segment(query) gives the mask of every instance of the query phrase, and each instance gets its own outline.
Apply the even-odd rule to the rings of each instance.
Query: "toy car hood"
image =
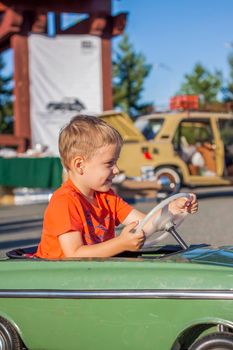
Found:
[[[179,262],[185,262],[205,264],[222,266],[229,267],[233,267],[233,246],[225,246],[217,248],[215,247],[211,247],[207,246],[209,247],[204,247],[192,249],[189,249],[186,251],[181,252],[175,255],[169,258],[168,256],[169,261],[171,259],[170,258],[174,261]]]

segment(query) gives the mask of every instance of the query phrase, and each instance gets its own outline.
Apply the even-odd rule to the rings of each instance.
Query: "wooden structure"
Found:
[[[112,77],[111,72],[112,68],[111,57],[111,41],[112,37],[122,34],[126,23],[126,14],[122,13],[116,16],[111,16],[111,0],[59,0],[55,1],[51,0],[2,0],[0,3],[0,51],[10,48],[13,48],[14,58],[14,135],[0,135],[0,145],[11,146],[15,145],[20,152],[25,151],[31,140],[30,119],[29,73],[28,64],[28,35],[31,33],[47,33],[47,16],[48,12],[55,12],[56,22],[55,34],[87,34],[101,37],[102,47],[102,70],[103,92],[103,109],[106,110],[112,109]],[[65,30],[61,30],[60,21],[60,13],[70,13],[89,14],[88,18],[80,22]]]

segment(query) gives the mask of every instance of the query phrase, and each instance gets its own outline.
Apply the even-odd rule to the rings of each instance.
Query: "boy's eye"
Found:
[[[107,166],[110,167],[114,166],[115,162],[110,162],[106,163]]]

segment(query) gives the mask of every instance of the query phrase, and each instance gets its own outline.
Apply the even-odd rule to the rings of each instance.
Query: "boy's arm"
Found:
[[[145,214],[140,211],[136,210],[138,209],[133,209],[128,215],[122,223],[123,225],[127,225],[134,221],[141,221],[145,216]]]
[[[131,251],[135,251],[139,249],[142,245],[144,241],[144,233],[140,232],[137,234],[130,232],[132,230],[137,226],[138,222],[132,222],[124,228],[119,236],[113,238],[107,241],[101,243],[90,245],[84,245],[83,242],[81,232],[78,231],[65,233],[59,236],[59,241],[65,257],[108,257],[116,255],[126,250]]]
[[[187,212],[192,214],[197,212],[198,208],[198,204],[197,199],[195,194],[191,193],[190,192],[190,197],[188,200],[186,197],[182,197],[177,199],[173,201],[169,204],[169,209],[173,215],[180,214],[180,213]],[[130,222],[135,221],[140,221],[147,215],[140,211],[133,209],[128,215],[122,223],[124,225],[128,225]],[[153,217],[154,220],[161,212],[161,210],[158,210]]]

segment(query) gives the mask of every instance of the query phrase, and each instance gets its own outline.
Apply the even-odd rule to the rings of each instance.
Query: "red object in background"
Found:
[[[143,153],[145,158],[148,160],[152,160],[153,159],[149,151],[144,151],[144,153]]]
[[[173,110],[198,110],[199,108],[199,97],[196,95],[179,95],[172,97],[170,100],[170,109]]]
[[[149,148],[147,147],[142,147],[141,150],[145,158],[145,159],[150,160],[152,160],[153,159],[151,154],[150,153]]]

